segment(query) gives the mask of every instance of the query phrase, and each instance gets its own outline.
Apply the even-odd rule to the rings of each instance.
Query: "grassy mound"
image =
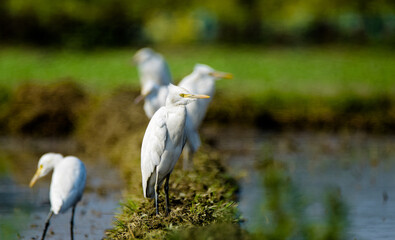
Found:
[[[142,193],[141,186],[134,199],[123,204],[121,214],[117,216],[116,226],[107,232],[109,239],[153,238],[158,239],[163,239],[170,234],[174,234],[183,229],[187,229],[199,226],[206,226],[215,223],[221,223],[236,224],[238,220],[235,218],[236,204],[235,193],[237,186],[234,180],[227,175],[220,162],[219,155],[212,150],[206,148],[198,154],[195,159],[195,169],[191,172],[185,172],[179,168],[175,169],[170,178],[170,197],[171,211],[168,216],[164,216],[165,211],[164,206],[164,192],[162,191],[160,197],[160,215],[156,217],[155,213],[154,200],[142,199]],[[139,181],[133,184],[141,184],[141,181]],[[235,224],[234,228],[239,228]]]
[[[61,81],[59,83],[45,86],[30,84],[21,85],[11,96],[7,107],[4,111],[3,120],[7,126],[8,131],[15,134],[20,134],[38,136],[63,136],[71,134],[77,126],[78,121],[78,117],[84,104],[86,99],[86,95],[82,89],[75,83],[70,81]]]
[[[110,93],[97,96],[86,94],[78,84],[68,81],[62,81],[56,84],[46,85],[24,84],[11,93],[0,89],[0,116],[1,130],[6,133],[39,136],[59,136],[70,135],[76,131],[83,143],[92,142],[96,144],[87,143],[87,147],[105,146],[111,148],[124,139],[128,138],[129,133],[143,132],[148,122],[141,105],[133,105],[133,100],[138,94],[138,89],[127,87],[121,88]],[[375,132],[386,132],[395,130],[395,99],[392,95],[383,93],[360,94],[342,93],[332,96],[326,96],[287,94],[276,92],[267,92],[261,96],[235,95],[219,90],[214,97],[204,122],[212,124],[234,124],[254,126],[265,129],[274,130],[303,129],[314,129],[335,131],[345,129]],[[100,128],[100,138],[95,137]]]
[[[140,105],[134,105],[132,102],[139,92],[126,88],[113,93],[105,99],[98,100],[90,110],[85,119],[81,120],[81,127],[77,134],[78,138],[87,152],[101,152],[115,164],[119,166],[127,184],[125,203],[122,204],[122,212],[117,218],[116,226],[107,233],[109,239],[152,238],[163,238],[167,235],[179,229],[190,228],[194,226],[204,226],[214,223],[226,223],[233,224],[238,221],[235,217],[235,192],[237,188],[235,181],[228,176],[220,162],[220,155],[207,145],[196,155],[195,161],[196,169],[192,172],[185,172],[180,169],[179,163],[170,178],[170,191],[171,213],[167,217],[155,215],[154,202],[143,198],[141,186],[140,151],[142,140],[148,121]],[[161,196],[160,211],[164,214],[164,192]]]
[[[343,93],[336,96],[327,97],[321,96],[285,95],[274,92],[261,96],[259,101],[244,95],[239,96],[235,96],[219,92],[215,97],[210,107],[206,117],[206,122],[226,124],[239,124],[252,125],[260,128],[272,130],[305,129],[312,129],[336,131],[341,129],[358,130],[363,130],[373,132],[386,132],[395,130],[395,98],[388,94],[359,95],[347,93]]]

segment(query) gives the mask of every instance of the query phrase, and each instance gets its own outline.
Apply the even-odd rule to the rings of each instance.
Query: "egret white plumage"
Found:
[[[192,94],[186,89],[169,84],[169,93],[166,100],[166,105],[158,110],[151,119],[148,125],[143,139],[141,151],[141,160],[142,182],[144,197],[149,198],[155,198],[156,214],[159,214],[158,201],[159,190],[164,180],[166,180],[164,188],[166,197],[166,213],[169,213],[169,198],[168,194],[169,186],[169,178],[180,155],[185,144],[187,137],[186,125],[188,124],[186,108],[185,106],[199,98],[210,98],[206,95],[198,95]]]
[[[61,154],[53,153],[46,153],[40,158],[37,170],[30,183],[31,188],[39,178],[43,177],[53,170],[52,178],[50,188],[50,198],[51,208],[45,223],[43,234],[41,239],[44,239],[52,217],[54,213],[55,215],[66,212],[70,208],[72,208],[72,212],[70,224],[70,229],[71,239],[74,240],[73,230],[74,220],[74,216],[76,205],[81,199],[86,183],[86,170],[82,161],[76,157],[72,156],[63,157]]]
[[[134,55],[133,60],[137,65],[139,73],[141,89],[141,95],[135,99],[135,103],[137,103],[144,99],[144,109],[146,114],[148,118],[151,118],[156,111],[161,107],[165,105],[166,99],[168,92],[167,86],[172,82],[170,71],[166,62],[164,58],[158,53],[149,48],[142,48]]]
[[[140,101],[142,99],[144,99],[144,110],[148,118],[151,118],[158,109],[166,104],[166,99],[169,91],[168,88],[169,85],[159,85],[153,82],[147,82],[142,88],[141,94],[135,101],[136,103]]]
[[[136,52],[133,58],[133,62],[137,65],[140,78],[140,83],[142,88],[147,82],[153,82],[159,85],[167,85],[171,83],[172,79],[169,68],[167,64],[162,55],[156,52],[150,48],[143,48]]]
[[[223,79],[229,79],[234,78],[232,74],[223,72],[219,72],[208,66],[203,64],[196,64],[192,73],[182,79],[178,86],[182,87],[188,90],[197,94],[201,94],[208,95],[213,97],[215,93],[215,88],[216,80]],[[190,118],[193,124],[193,129],[189,131],[195,131],[197,132],[204,118],[212,98],[207,101],[196,101],[188,105],[187,106],[187,111]],[[189,139],[184,149],[184,157],[183,166],[185,170],[191,169],[193,164],[192,160],[194,152],[196,152],[196,144],[192,144]]]

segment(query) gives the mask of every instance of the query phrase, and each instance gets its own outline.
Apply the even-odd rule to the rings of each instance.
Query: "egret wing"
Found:
[[[55,169],[52,178],[50,195],[51,205],[52,210],[56,214],[64,212],[69,208],[77,203],[81,199],[83,191],[85,187],[86,179],[86,172],[85,167],[82,162],[78,159],[74,157],[67,157],[62,161],[62,165]]]
[[[164,106],[156,112],[150,121],[147,128],[143,139],[141,151],[141,161],[142,181],[144,196],[147,197],[152,197],[154,193],[154,188],[151,183],[154,181],[150,179],[160,162],[161,157],[164,152],[167,136],[168,134],[166,124],[166,112]]]

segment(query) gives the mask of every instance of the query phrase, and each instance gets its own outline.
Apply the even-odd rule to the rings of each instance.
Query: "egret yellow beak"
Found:
[[[42,170],[42,166],[40,166],[37,170],[30,182],[29,186],[31,187],[29,188],[32,188],[37,180],[38,180]]]
[[[208,74],[216,78],[223,79],[231,79],[233,78],[233,74],[224,72],[219,72],[217,71],[213,72],[212,72]]]
[[[181,97],[186,98],[191,98],[202,99],[206,99],[211,97],[207,95],[189,94],[180,94]]]

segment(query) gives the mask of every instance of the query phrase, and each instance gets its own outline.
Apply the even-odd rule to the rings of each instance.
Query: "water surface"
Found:
[[[263,173],[256,170],[256,162],[263,158],[271,158],[287,164],[287,173],[309,204],[305,210],[311,219],[321,220],[325,213],[322,200],[329,189],[337,189],[348,210],[348,220],[349,224],[347,232],[349,238],[361,240],[368,239],[395,239],[395,135],[377,135],[362,133],[326,133],[304,132],[270,133],[250,129],[234,129],[230,130],[221,130],[218,146],[224,153],[231,173],[239,179],[240,187],[240,201],[239,208],[246,221],[244,226],[253,232],[265,220],[263,216],[257,214],[265,196],[261,178]]]

